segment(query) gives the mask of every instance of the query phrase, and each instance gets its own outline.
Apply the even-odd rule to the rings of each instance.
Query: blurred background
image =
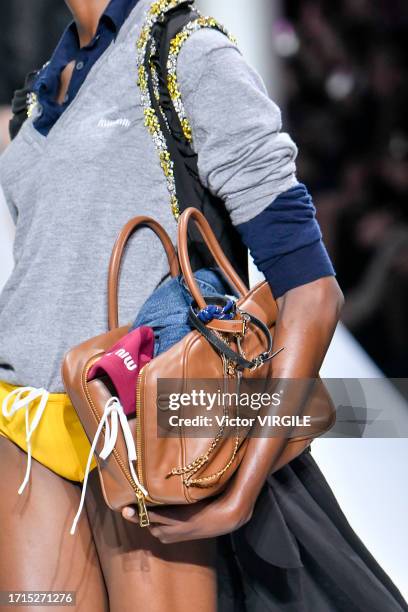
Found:
[[[405,78],[408,61],[408,12],[405,0],[339,0],[335,2],[312,0],[197,0],[199,7],[218,18],[237,36],[239,45],[245,55],[261,74],[273,99],[281,106],[284,126],[299,147],[298,178],[306,184],[313,196],[327,247],[335,266],[340,284],[346,296],[342,324],[337,331],[322,371],[325,377],[408,377],[408,144],[408,86]],[[314,442],[314,453],[352,525],[404,594],[408,598],[407,560],[408,538],[405,519],[408,511],[406,467],[408,460],[406,440],[322,440]],[[0,30],[0,150],[7,145],[11,98],[14,90],[21,87],[28,72],[42,66],[48,59],[70,17],[63,0],[0,0],[0,21],[7,26]],[[12,267],[12,226],[5,206],[0,197],[0,289]],[[391,389],[384,401],[385,407],[394,397]]]
[[[407,377],[408,365],[408,121],[408,83],[405,78],[408,61],[408,13],[406,3],[401,0],[345,0],[334,2],[283,1],[283,18],[275,27],[276,48],[282,59],[286,100],[286,122],[299,147],[299,174],[314,196],[327,246],[334,261],[340,283],[348,298],[342,319],[387,376]]]

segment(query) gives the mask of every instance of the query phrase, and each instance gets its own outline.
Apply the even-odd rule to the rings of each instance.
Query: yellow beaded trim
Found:
[[[216,29],[224,34],[236,45],[237,40],[227,30],[212,17],[208,17],[200,16],[186,25],[171,41],[167,65],[168,75],[168,88],[170,96],[181,123],[184,135],[189,142],[193,141],[192,129],[187,117],[181,97],[177,76],[177,60],[183,44],[188,40],[193,33],[201,29],[206,28]]]
[[[165,138],[161,130],[159,120],[153,107],[148,86],[148,80],[145,68],[146,52],[152,29],[161,16],[171,9],[181,4],[184,0],[157,0],[150,7],[147,14],[146,20],[142,28],[140,36],[137,42],[137,58],[138,78],[137,83],[141,93],[141,99],[145,120],[145,124],[151,136],[158,151],[161,167],[165,175],[170,198],[172,213],[177,221],[180,214],[179,202],[176,193],[176,189],[174,173],[174,165],[170,156]]]
[[[137,81],[141,94],[141,99],[145,120],[145,124],[159,153],[160,164],[165,176],[170,197],[171,209],[176,222],[180,215],[180,209],[176,191],[176,186],[174,172],[174,164],[170,156],[165,138],[161,130],[159,120],[153,107],[148,86],[148,80],[145,67],[147,47],[153,26],[159,21],[166,12],[184,2],[186,0],[157,0],[150,7],[137,44],[137,67],[138,77]],[[185,137],[192,143],[192,131],[182,103],[176,75],[177,58],[184,42],[197,30],[206,27],[218,29],[229,37],[231,41],[236,42],[221,25],[217,25],[216,19],[200,16],[188,24],[182,30],[171,42],[168,63],[169,78],[168,83],[169,92],[182,126]],[[158,100],[157,75],[151,64],[155,98]],[[166,120],[165,112],[161,112],[162,118]],[[151,53],[155,53],[153,47]]]
[[[30,92],[27,97],[27,102],[26,106],[27,110],[27,117],[29,118],[31,117],[38,102],[38,98],[37,96],[34,92]]]

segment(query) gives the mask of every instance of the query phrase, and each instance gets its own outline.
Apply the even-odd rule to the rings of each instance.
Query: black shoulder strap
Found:
[[[247,285],[248,283],[248,262],[247,249],[243,244],[239,234],[232,224],[224,202],[210,193],[200,182],[198,167],[198,157],[192,146],[191,140],[188,136],[188,126],[183,125],[170,95],[168,63],[171,47],[177,43],[177,37],[184,33],[186,26],[192,27],[197,19],[202,27],[209,27],[206,23],[216,24],[215,20],[206,20],[192,7],[193,1],[184,2],[166,13],[153,27],[146,54],[145,67],[151,103],[159,122],[161,131],[165,139],[172,163],[176,187],[179,213],[191,206],[198,208],[205,216],[209,222],[226,255]],[[192,261],[193,269],[213,265],[213,261],[209,258],[207,249],[195,227],[190,227],[190,246],[193,254]],[[171,62],[175,62],[177,57],[170,57]],[[157,75],[155,80],[153,71]]]
[[[9,123],[9,130],[10,138],[14,140],[21,128],[27,118],[30,106],[30,98],[32,95],[32,88],[37,75],[39,71],[35,70],[28,73],[26,76],[23,88],[15,91],[13,97],[11,106],[13,115]]]

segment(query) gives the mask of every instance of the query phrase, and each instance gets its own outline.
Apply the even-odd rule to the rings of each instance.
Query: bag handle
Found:
[[[143,226],[148,227],[158,236],[165,250],[169,264],[171,276],[174,277],[180,273],[180,269],[176,252],[172,242],[167,232],[158,222],[151,218],[146,216],[137,216],[128,221],[120,232],[114,245],[109,264],[108,281],[108,319],[109,331],[118,328],[118,288],[120,267],[125,247],[130,237],[136,229]]]
[[[259,329],[265,338],[266,344],[265,350],[252,359],[248,359],[244,356],[239,347],[239,352],[235,351],[207,325],[201,320],[195,311],[196,307],[202,310],[208,306],[194,278],[188,252],[188,243],[187,239],[189,222],[193,219],[206,244],[218,265],[224,273],[227,279],[237,291],[241,298],[249,292],[247,288],[226,257],[208,223],[203,214],[197,209],[190,207],[185,210],[179,218],[178,231],[178,253],[181,269],[186,283],[194,299],[189,311],[189,321],[193,327],[199,331],[215,349],[221,353],[229,360],[234,363],[239,370],[258,368],[278,354],[282,349],[272,353],[272,337],[269,329],[263,322],[252,315],[243,311],[239,311],[240,317],[243,323],[242,331],[239,335],[244,336],[247,324],[250,323]],[[207,298],[209,305],[221,303],[225,306],[224,300],[217,298]],[[234,307],[235,313],[239,310]],[[225,321],[226,325],[231,321]]]
[[[197,284],[193,274],[188,251],[188,227],[191,219],[194,221],[208,248],[220,268],[223,272],[230,283],[237,291],[240,297],[248,293],[248,289],[224,254],[208,222],[202,213],[197,208],[189,207],[181,215],[178,222],[178,251],[180,266],[186,283],[196,303],[200,309],[204,309],[207,305]]]

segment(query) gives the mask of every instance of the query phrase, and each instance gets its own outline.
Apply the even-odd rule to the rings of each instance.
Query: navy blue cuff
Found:
[[[317,241],[287,254],[276,257],[267,267],[261,269],[271,287],[275,299],[280,297],[288,291],[298,286],[306,284],[327,276],[333,276],[336,274],[333,266],[324,244],[321,239]]]
[[[322,234],[316,218],[316,211],[311,197],[304,184],[300,183],[279,196],[265,209],[255,217],[237,226],[239,232],[244,243],[249,249],[256,265],[266,276],[275,297],[279,297],[289,290],[308,283],[323,277],[335,275],[334,269],[322,240]]]

